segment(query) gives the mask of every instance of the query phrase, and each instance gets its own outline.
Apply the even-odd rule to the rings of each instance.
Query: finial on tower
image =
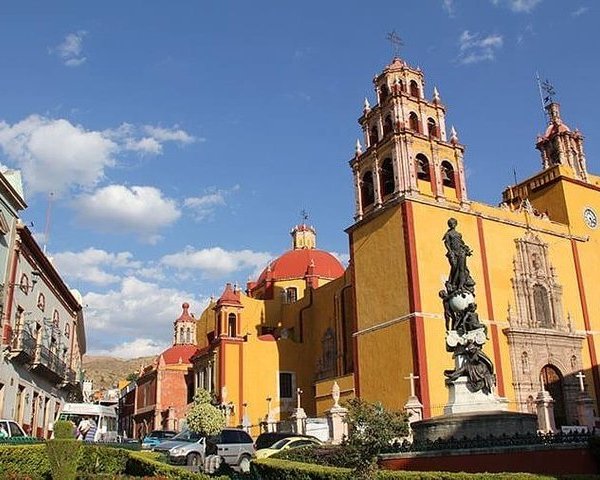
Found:
[[[369,102],[367,98],[365,96],[363,110],[365,114],[369,113],[371,109],[371,107]]]
[[[452,126],[451,129],[451,133],[450,142],[454,144],[460,143],[459,142],[457,132],[454,126]]]
[[[394,29],[392,32],[388,33],[386,37],[388,41],[389,41],[393,51],[393,55],[395,59],[399,57],[400,49],[404,44],[401,38],[396,32]]]
[[[358,156],[362,154],[362,146],[359,139],[357,137],[355,148],[355,152],[356,156]]]
[[[440,103],[441,101],[440,95],[438,90],[437,87],[434,87],[433,94],[433,102],[436,103]]]

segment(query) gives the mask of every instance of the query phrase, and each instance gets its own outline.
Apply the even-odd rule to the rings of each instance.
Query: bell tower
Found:
[[[549,123],[545,133],[537,138],[536,147],[541,152],[542,166],[544,170],[557,165],[567,166],[571,168],[575,177],[586,182],[588,176],[587,172],[586,161],[583,146],[583,135],[577,130],[573,131],[562,121],[560,113],[560,104],[553,102],[545,107],[549,118]]]
[[[395,58],[373,81],[377,103],[373,106],[365,99],[363,114],[358,121],[362,128],[364,148],[357,139],[355,155],[349,162],[353,172],[356,204],[355,219],[360,220],[370,212],[379,208],[391,200],[400,196],[424,195],[432,197],[441,202],[447,201],[464,205],[468,204],[463,163],[464,146],[459,143],[456,131],[452,128],[449,135],[446,128],[445,109],[438,91],[435,87],[431,101],[426,99],[424,93],[425,82],[423,72],[418,68],[413,68],[399,58]]]

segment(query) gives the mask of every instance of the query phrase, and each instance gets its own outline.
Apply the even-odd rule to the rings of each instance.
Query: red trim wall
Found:
[[[353,371],[355,395],[360,398],[360,382],[359,367],[358,344],[358,336],[353,335],[352,339],[353,345]],[[357,319],[358,311],[356,288],[356,284],[354,263],[351,257],[350,267],[351,271],[351,282],[353,291],[354,309],[352,323],[353,334],[358,331],[358,323]],[[349,250],[352,257],[353,255],[353,250],[354,246],[352,230],[349,234]]]
[[[420,286],[418,270],[416,243],[412,205],[408,200],[401,204],[403,222],[407,268],[409,303],[410,312],[420,312],[421,308],[420,293]],[[428,419],[431,415],[431,410],[427,371],[426,367],[427,363],[426,348],[423,319],[421,316],[413,316],[410,321],[412,349],[413,355],[413,369],[415,374],[420,378],[417,384],[416,393],[423,405],[423,417]]]
[[[481,217],[477,217],[477,224],[482,263],[484,282],[484,286],[487,308],[488,319],[491,321],[495,320],[492,300],[490,278],[488,265],[484,232],[483,227],[483,221]],[[491,326],[491,333],[494,356],[494,360],[497,379],[498,394],[503,397],[505,394],[502,361],[500,350],[499,333],[497,325],[494,322]]]
[[[589,448],[576,447],[569,449],[524,450],[532,447],[525,447],[517,451],[507,451],[495,453],[478,453],[466,451],[462,454],[443,455],[437,452],[431,452],[429,456],[390,458],[383,459],[379,462],[382,469],[393,470],[465,472],[471,473],[490,472],[525,472],[541,474],[594,474],[598,472],[598,468]]]
[[[593,376],[594,386],[597,400],[600,394],[600,376],[598,370],[598,365],[594,339],[593,334],[587,332],[591,332],[591,326],[584,285],[577,245],[575,240],[571,238],[571,243],[575,267],[578,287],[582,309],[584,323],[586,331],[586,337],[592,365],[591,371]]]
[[[239,343],[239,369],[238,367],[239,375],[239,411],[240,419],[239,423],[242,424],[243,418],[244,410],[242,406],[244,402],[243,382],[243,378],[244,366],[243,360],[244,342]]]

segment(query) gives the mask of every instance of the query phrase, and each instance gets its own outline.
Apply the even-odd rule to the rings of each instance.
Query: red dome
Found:
[[[262,272],[257,281],[258,285],[262,284],[266,279],[269,267],[272,280],[301,279],[305,277],[311,264],[314,265],[313,275],[321,278],[332,279],[340,277],[344,272],[344,268],[338,259],[328,252],[316,249],[296,249],[285,253],[275,260],[271,262],[267,268]]]
[[[187,364],[191,363],[190,358],[197,353],[198,349],[195,345],[187,344],[181,345],[175,345],[162,352],[161,356],[163,357],[165,363],[171,365],[180,363],[180,358],[182,364]]]

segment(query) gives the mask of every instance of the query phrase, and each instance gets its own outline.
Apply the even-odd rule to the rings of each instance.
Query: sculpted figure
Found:
[[[473,294],[475,283],[471,276],[467,266],[467,257],[471,255],[472,251],[464,242],[460,233],[456,230],[457,220],[451,217],[448,221],[448,229],[443,238],[444,244],[447,250],[446,255],[450,265],[450,272],[448,280],[446,284],[448,293],[468,291]]]
[[[472,392],[482,391],[486,394],[490,394],[495,384],[494,368],[491,359],[482,351],[481,347],[469,340],[465,345],[455,350],[454,356],[461,355],[465,357],[463,364],[458,368],[454,370],[447,370],[443,373],[447,378],[445,383],[449,383],[463,376],[467,376],[467,388]]]
[[[463,331],[458,333],[460,334],[464,333],[482,328],[484,331],[486,338],[488,337],[488,330],[486,325],[480,322],[478,315],[476,311],[477,307],[477,303],[471,303],[464,311],[459,327],[456,328]]]

